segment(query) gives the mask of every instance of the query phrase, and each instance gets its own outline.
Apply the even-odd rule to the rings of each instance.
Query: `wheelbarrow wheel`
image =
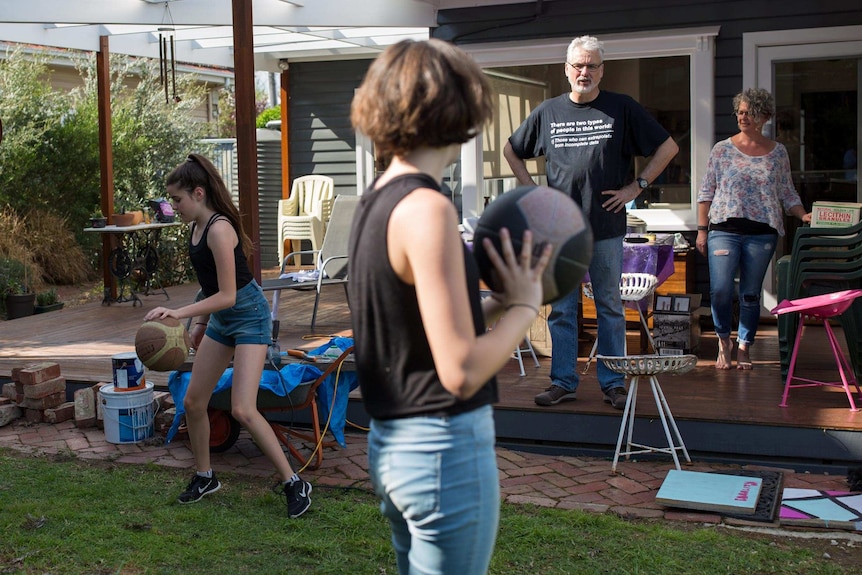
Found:
[[[232,416],[229,412],[223,410],[210,408],[208,414],[210,425],[210,441],[209,443],[211,452],[219,453],[225,451],[234,445],[241,431],[241,426]]]

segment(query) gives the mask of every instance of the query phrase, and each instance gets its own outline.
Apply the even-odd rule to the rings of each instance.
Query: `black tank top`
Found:
[[[400,201],[417,188],[440,189],[435,180],[425,174],[412,174],[397,177],[377,191],[367,190],[360,200],[352,225],[349,246],[349,298],[354,334],[357,373],[365,407],[369,414],[376,419],[392,419],[423,415],[442,416],[464,413],[498,400],[496,379],[492,378],[470,399],[461,401],[446,390],[440,383],[420,316],[415,287],[402,282],[391,267],[386,251],[388,222],[393,209]],[[479,295],[479,272],[472,254],[463,246],[469,297],[475,333],[479,335],[485,330]]]
[[[207,238],[210,227],[220,216],[227,221],[220,213],[214,213],[207,224],[197,245],[193,245],[192,238],[197,223],[192,225],[189,240],[189,256],[205,298],[210,297],[219,291],[216,265],[212,251],[208,247]],[[241,242],[238,242],[234,250],[236,281],[236,289],[238,290],[245,286],[253,280],[249,267],[241,246]]]

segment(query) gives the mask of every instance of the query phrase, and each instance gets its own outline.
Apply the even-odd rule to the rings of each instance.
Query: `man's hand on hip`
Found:
[[[601,206],[608,211],[618,212],[625,208],[626,204],[633,200],[639,195],[641,191],[636,182],[634,182],[618,190],[607,190],[602,192],[602,196],[608,196],[607,200]]]

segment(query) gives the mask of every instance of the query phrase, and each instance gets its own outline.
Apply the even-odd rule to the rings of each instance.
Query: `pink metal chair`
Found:
[[[843,387],[848,398],[852,411],[858,411],[850,387],[851,383],[862,400],[862,395],[852,367],[843,352],[829,322],[830,318],[840,315],[849,308],[857,297],[862,296],[862,289],[854,289],[791,300],[784,300],[771,310],[772,314],[780,315],[786,313],[800,313],[800,319],[790,361],[783,396],[779,407],[787,407],[788,394],[791,388],[820,386]],[[797,357],[801,342],[806,318],[821,319],[823,323],[837,366],[841,381],[822,381],[794,376]],[[804,383],[793,383],[794,379]]]

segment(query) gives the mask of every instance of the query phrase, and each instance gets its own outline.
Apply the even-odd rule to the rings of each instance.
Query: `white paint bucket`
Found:
[[[154,387],[152,383],[148,383],[140,390],[127,390],[119,391],[112,385],[103,386],[99,391],[102,408],[106,441],[116,444],[129,443],[135,443],[153,436],[154,404]]]
[[[144,364],[138,359],[136,352],[125,352],[112,356],[113,376],[113,384],[115,391],[122,392],[145,389],[146,385]]]

